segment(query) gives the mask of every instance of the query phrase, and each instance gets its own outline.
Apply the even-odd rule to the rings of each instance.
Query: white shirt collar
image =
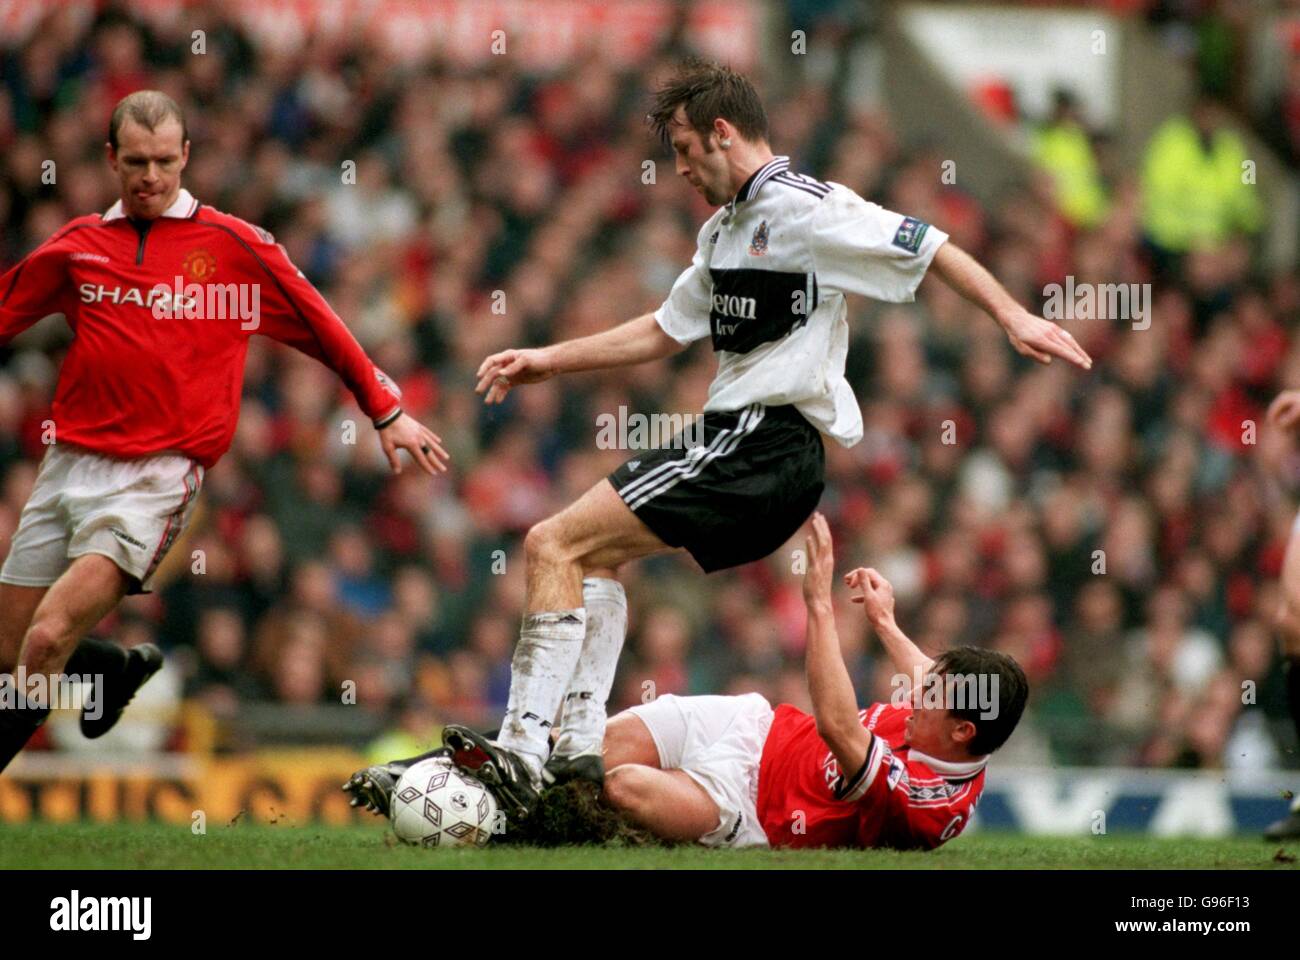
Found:
[[[967,762],[954,762],[941,760],[925,754],[911,747],[909,754],[909,758],[923,763],[936,773],[948,779],[963,779],[971,777],[980,772],[987,764],[988,756]]]
[[[789,157],[784,155],[777,155],[753,173],[737,193],[734,201],[741,202],[751,199],[756,196],[764,183],[773,176],[789,168]]]
[[[186,189],[181,188],[176,199],[161,215],[163,217],[186,219],[193,215],[199,205],[198,201]],[[108,221],[124,217],[122,202],[119,198],[103,215],[102,220]]]
[[[773,176],[787,170],[789,166],[789,157],[784,155],[777,155],[754,172],[750,176],[726,206],[728,220],[734,215],[737,203],[746,201],[755,197],[764,183]]]

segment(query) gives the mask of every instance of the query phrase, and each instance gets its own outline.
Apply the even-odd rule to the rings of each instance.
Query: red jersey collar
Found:
[[[199,203],[186,189],[181,188],[176,199],[161,215],[162,217],[186,219],[192,216],[197,210]],[[124,217],[121,199],[119,199],[103,214],[102,219],[108,221]]]

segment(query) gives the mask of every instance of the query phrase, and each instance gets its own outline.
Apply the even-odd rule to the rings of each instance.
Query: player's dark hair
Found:
[[[1029,688],[1025,673],[1015,660],[1002,653],[969,646],[948,649],[935,660],[934,672],[945,677],[997,677],[997,716],[984,717],[980,714],[992,713],[968,697],[961,709],[949,708],[949,714],[976,724],[976,733],[966,746],[971,756],[982,756],[992,753],[1006,742],[1021,718],[1027,701]]]
[[[182,146],[189,138],[184,115],[179,105],[169,95],[157,90],[140,90],[130,94],[120,100],[111,114],[108,141],[114,151],[118,150],[118,136],[122,123],[129,119],[151,131],[170,117],[179,121],[182,133]]]
[[[712,131],[715,119],[722,118],[732,124],[741,136],[750,141],[766,140],[768,135],[768,119],[756,89],[747,78],[728,67],[698,58],[692,58],[683,62],[675,73],[664,82],[655,93],[653,107],[647,118],[657,136],[667,143],[671,141],[671,125],[678,107],[683,106],[689,125],[703,136]]]

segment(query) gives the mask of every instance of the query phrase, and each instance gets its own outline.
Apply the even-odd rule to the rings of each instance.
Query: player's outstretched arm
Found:
[[[540,382],[558,374],[633,365],[665,357],[681,351],[686,347],[665,333],[652,314],[646,314],[606,331],[542,348],[506,350],[488,357],[479,368],[476,392],[485,393],[485,403],[501,403],[514,385]]]
[[[930,268],[963,297],[979,306],[1002,326],[1017,352],[1046,364],[1057,356],[1084,369],[1090,369],[1092,360],[1070,334],[1055,323],[1034,315],[1019,305],[996,279],[972,257],[949,240],[941,245],[935,254]]]
[[[0,345],[4,345],[45,316],[60,309],[59,302],[67,291],[67,251],[58,244],[67,230],[54,235],[8,271],[0,275]]]
[[[853,602],[863,604],[868,621],[875,630],[896,671],[910,677],[923,676],[928,673],[933,665],[933,660],[924,654],[899,628],[894,618],[894,595],[892,585],[873,568],[858,568],[845,576],[845,583],[852,589],[858,589],[860,593],[852,598]]]
[[[815,513],[812,520],[812,530],[806,541],[808,560],[803,589],[807,614],[806,672],[818,733],[833,753],[846,777],[861,769],[867,758],[873,736],[860,723],[856,693],[843,658],[835,625],[831,594],[834,569],[833,549],[828,525],[823,515]]]

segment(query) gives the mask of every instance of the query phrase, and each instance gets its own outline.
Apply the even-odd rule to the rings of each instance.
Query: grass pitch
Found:
[[[205,835],[193,835],[188,825],[70,823],[0,824],[0,869],[123,869],[146,868],[176,869],[277,868],[316,869],[1060,869],[1298,869],[1300,841],[1281,845],[1250,836],[1215,839],[1160,839],[1134,835],[1064,838],[976,832],[932,852],[812,850],[711,850],[695,847],[564,847],[545,849],[504,846],[479,850],[426,850],[399,845],[379,820],[372,825],[341,827],[236,824],[211,827]]]

